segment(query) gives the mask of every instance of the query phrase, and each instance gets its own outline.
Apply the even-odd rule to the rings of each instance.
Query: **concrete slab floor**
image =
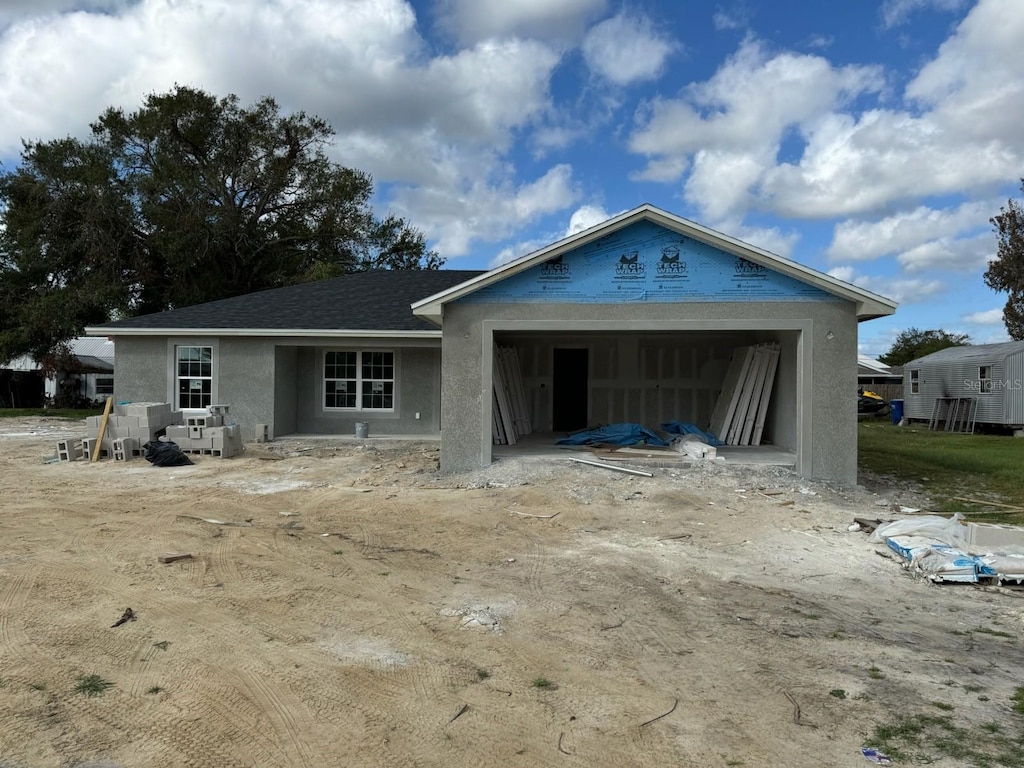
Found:
[[[602,459],[602,455],[593,453],[584,446],[559,446],[554,443],[564,435],[560,433],[534,433],[523,437],[514,446],[502,445],[492,445],[492,457],[496,459],[523,456],[557,458],[571,456]],[[744,465],[778,466],[794,468],[796,464],[796,452],[772,445],[754,446],[723,446],[718,448],[718,455],[723,457],[726,463],[739,466]],[[685,465],[696,461],[674,452],[657,450],[651,452],[650,458],[635,454],[627,461],[648,464],[652,462]],[[636,446],[633,450],[643,450],[643,446]],[[623,460],[617,456],[616,461]]]

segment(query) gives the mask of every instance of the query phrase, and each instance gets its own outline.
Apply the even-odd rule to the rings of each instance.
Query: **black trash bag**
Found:
[[[155,466],[164,467],[171,467],[189,465],[194,464],[181,450],[179,446],[173,442],[150,441],[143,445],[143,457]]]

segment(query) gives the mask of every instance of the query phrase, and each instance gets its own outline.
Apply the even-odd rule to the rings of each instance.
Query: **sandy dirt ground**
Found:
[[[912,578],[860,533],[846,530],[853,517],[886,515],[885,502],[926,504],[910,488],[838,489],[803,481],[780,469],[715,466],[655,470],[654,478],[634,477],[553,459],[508,459],[471,475],[439,476],[436,445],[276,442],[228,460],[198,456],[193,467],[160,469],[143,462],[46,463],[58,439],[82,432],[74,423],[36,420],[0,426],[0,767],[347,766],[863,766],[861,750],[878,724],[944,703],[964,726],[1010,718],[1007,700],[1024,673],[1022,594],[967,586],[935,586]],[[97,675],[113,686],[92,698],[73,690],[84,675]],[[171,550],[193,553],[193,559],[161,565],[156,557]],[[127,606],[138,619],[111,628]],[[219,526],[193,518],[215,518],[244,526]]]

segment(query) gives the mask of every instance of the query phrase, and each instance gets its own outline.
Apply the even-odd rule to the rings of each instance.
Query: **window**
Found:
[[[114,379],[111,377],[99,377],[96,379],[95,390],[97,396],[108,396],[113,395],[114,389]]]
[[[919,378],[920,370],[910,370],[910,394],[919,394],[919,389],[920,383]]]
[[[395,359],[392,351],[327,351],[324,360],[324,405],[325,409],[382,410],[390,411],[394,408]]]
[[[212,404],[213,364],[213,348],[209,346],[176,346],[176,374],[177,405],[179,409],[204,408]]]
[[[992,389],[991,366],[979,366],[978,384],[978,388],[981,393],[991,393]]]

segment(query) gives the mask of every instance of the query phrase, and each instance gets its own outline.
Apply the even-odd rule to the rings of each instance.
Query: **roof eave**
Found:
[[[340,338],[440,338],[441,334],[440,330],[390,330],[348,329],[309,329],[253,328],[198,328],[176,327],[150,328],[93,326],[84,329],[87,336],[192,336],[295,337]]]

